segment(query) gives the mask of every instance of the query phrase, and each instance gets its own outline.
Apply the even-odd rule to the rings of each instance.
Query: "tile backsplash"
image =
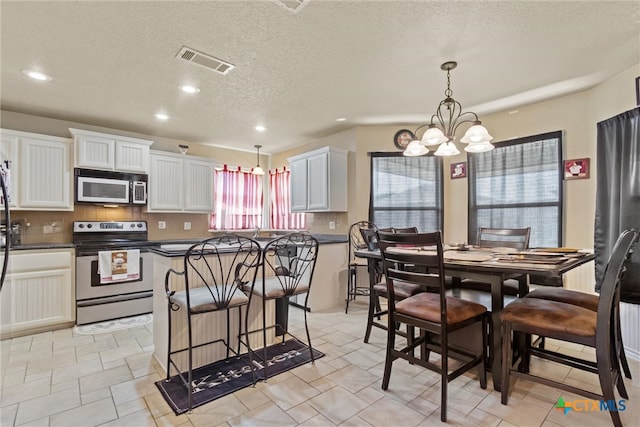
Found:
[[[147,213],[143,207],[126,207],[108,208],[90,205],[76,205],[74,211],[11,211],[11,220],[20,222],[22,226],[21,244],[58,243],[67,243],[72,241],[72,227],[74,221],[105,221],[128,220],[144,220],[148,222],[149,240],[203,239],[212,235],[208,230],[209,214],[169,213]],[[307,227],[312,233],[329,234],[348,234],[347,213],[332,213],[313,213],[307,214]],[[165,222],[166,229],[159,229],[159,221]],[[191,230],[184,230],[185,222],[190,223]],[[331,221],[335,224],[335,229],[330,228]]]

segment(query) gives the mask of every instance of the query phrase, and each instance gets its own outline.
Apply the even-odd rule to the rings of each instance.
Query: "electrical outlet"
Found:
[[[330,229],[334,229],[336,228],[336,224],[335,221],[330,221],[329,223],[329,227]]]
[[[191,222],[184,222],[183,227],[185,231],[187,230],[191,230]]]
[[[166,222],[164,221],[158,221],[158,228],[161,229],[166,229]]]

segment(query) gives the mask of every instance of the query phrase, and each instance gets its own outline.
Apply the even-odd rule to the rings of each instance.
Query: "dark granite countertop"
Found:
[[[75,248],[75,245],[72,243],[35,243],[31,244],[12,245],[10,248],[11,251],[32,250],[51,249],[60,249]]]
[[[182,245],[193,244],[205,239],[181,239],[177,240],[162,240],[152,241],[152,243],[156,244],[156,247],[151,248],[152,251],[166,256],[179,256],[184,255],[184,250],[171,250],[171,251],[160,249],[160,246],[169,244]],[[34,250],[59,249],[75,248],[74,244],[70,242],[68,243],[36,243],[16,245],[11,246],[11,251]],[[318,241],[320,245],[348,243],[348,235],[324,234],[312,234]],[[268,242],[271,238],[262,237],[258,239],[263,242]]]
[[[185,251],[191,245],[202,240],[193,239],[195,240],[172,240],[152,241],[157,244],[157,246],[149,248],[150,251],[164,256],[171,257],[184,256]],[[318,241],[319,245],[332,244],[339,244],[348,243],[348,237],[345,235],[319,234],[312,234]],[[266,243],[274,238],[262,237],[261,238],[256,239],[262,243]],[[172,248],[160,248],[164,245],[176,245]]]

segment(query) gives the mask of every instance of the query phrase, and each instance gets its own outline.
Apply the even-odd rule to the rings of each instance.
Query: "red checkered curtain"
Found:
[[[270,214],[270,228],[277,229],[305,229],[305,213],[291,213],[290,202],[290,171],[285,167],[280,171],[269,171]]]
[[[215,202],[214,211],[211,216],[210,229],[221,230],[250,229],[262,227],[263,199],[262,177],[246,172],[242,172],[240,167],[235,170],[229,170],[226,164],[222,170],[216,170],[214,174],[214,198]]]

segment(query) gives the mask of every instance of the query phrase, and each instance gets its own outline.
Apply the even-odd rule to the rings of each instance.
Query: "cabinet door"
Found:
[[[73,306],[74,299],[72,286],[71,269],[61,270],[43,271],[11,274],[7,276],[0,300],[1,314],[1,333],[3,337],[7,334],[14,335],[24,331],[50,326],[61,323],[75,321]]]
[[[17,170],[18,162],[18,152],[17,137],[7,134],[3,132],[0,141],[0,161],[4,163],[4,161],[9,161],[10,173],[11,173]],[[18,202],[17,180],[19,179],[17,175],[11,175],[9,185],[8,191],[10,195],[10,201],[9,206],[13,207],[17,206]],[[4,207],[4,199],[0,197],[0,207]]]
[[[156,155],[151,155],[151,170],[149,180],[149,198],[148,211],[183,211],[183,168],[184,160],[177,158],[168,156]]]
[[[213,191],[213,167],[211,162],[196,160],[184,160],[185,178],[183,189],[185,197],[185,203],[184,207],[185,211],[210,213],[212,211]]]
[[[109,170],[113,170],[115,166],[115,160],[114,156],[115,150],[115,142],[113,138],[96,136],[83,135],[76,138],[77,148],[77,154],[76,165],[79,167]]]
[[[26,137],[20,139],[20,170],[18,171],[20,179],[20,208],[58,209],[71,210],[70,190],[69,143],[60,141]]]
[[[118,170],[144,173],[148,173],[149,165],[149,146],[125,141],[121,141],[115,140],[115,168]]]
[[[308,188],[307,199],[308,210],[328,210],[328,153],[322,153],[308,158],[307,165]]]
[[[291,176],[290,191],[291,201],[291,212],[304,212],[307,208],[307,159],[301,159],[290,162]]]
[[[15,251],[10,254],[9,267],[5,282],[0,295],[0,327],[1,339],[24,335],[67,325],[75,321],[75,281],[72,274],[74,261],[73,249],[62,249],[58,250],[26,251]]]

